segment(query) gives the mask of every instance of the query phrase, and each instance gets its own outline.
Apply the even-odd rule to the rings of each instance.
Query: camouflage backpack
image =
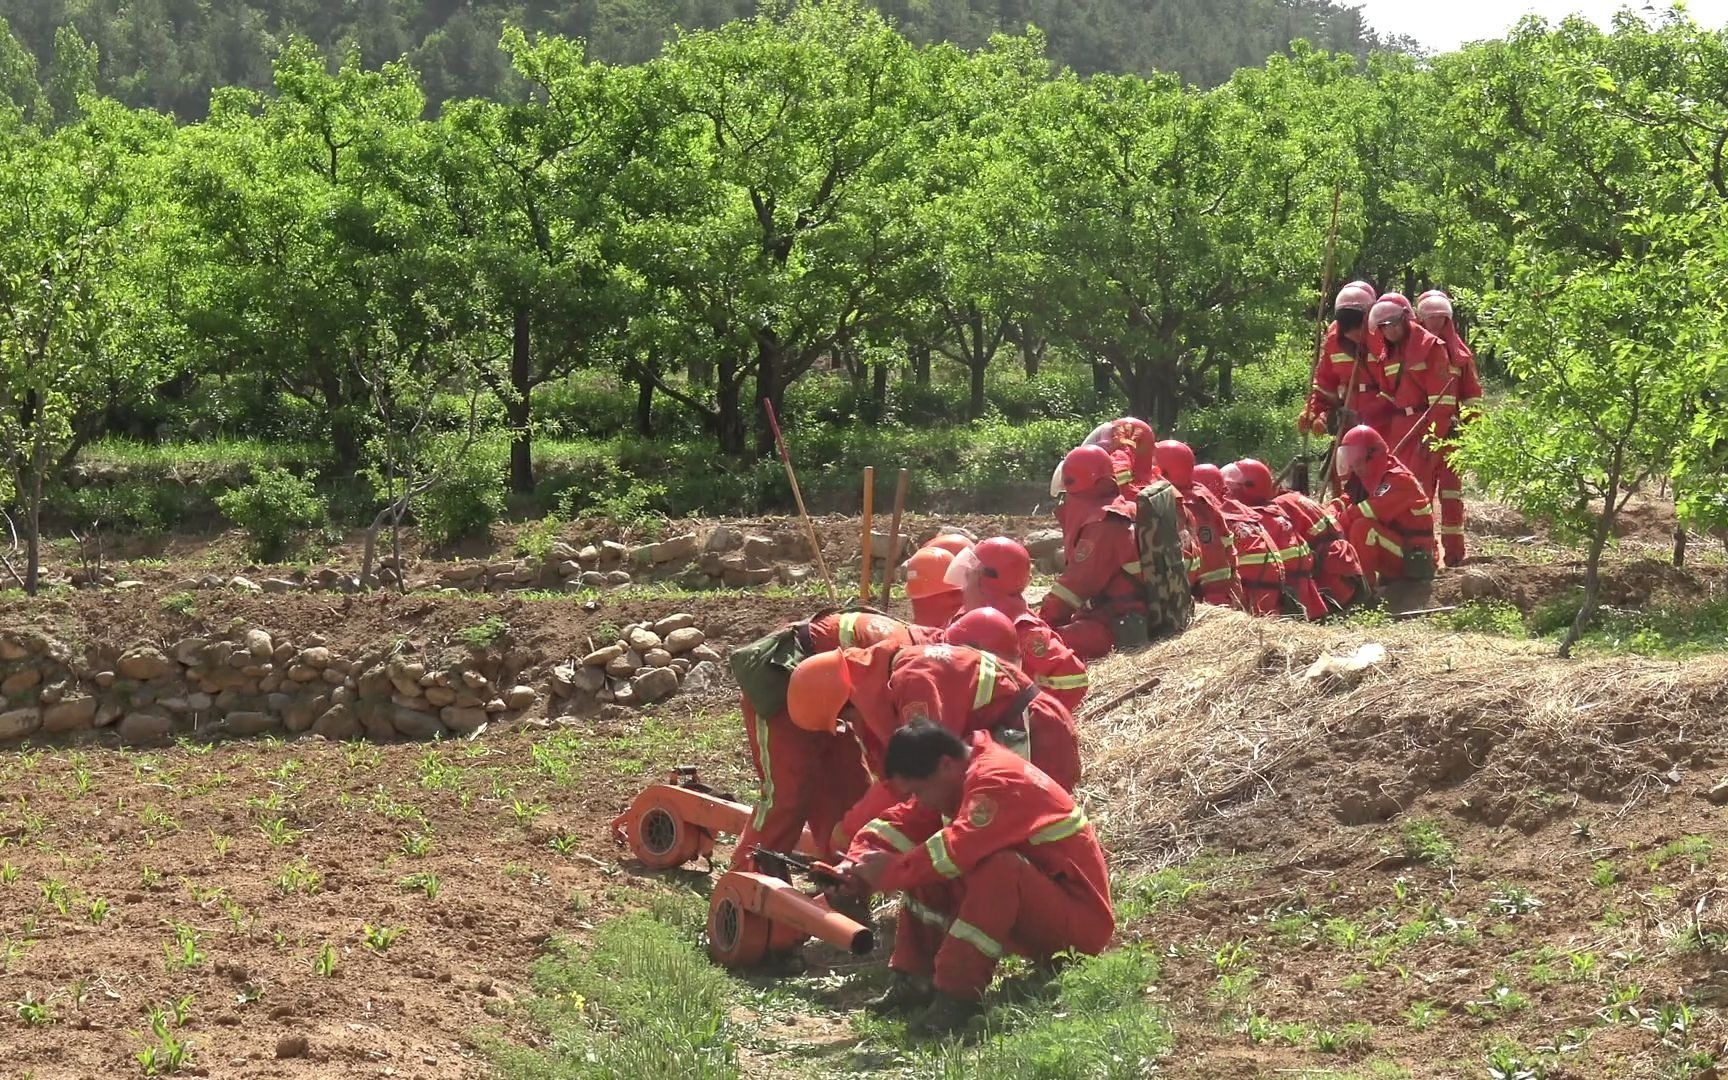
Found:
[[[1181,511],[1176,490],[1167,480],[1158,479],[1139,493],[1135,532],[1145,584],[1148,635],[1151,641],[1181,633],[1191,623],[1194,613],[1194,601],[1187,572]]]

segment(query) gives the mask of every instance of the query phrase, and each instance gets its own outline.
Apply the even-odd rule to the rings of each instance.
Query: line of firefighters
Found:
[[[1286,609],[1315,619],[1360,599],[1381,580],[1432,575],[1436,543],[1429,492],[1440,491],[1446,562],[1462,561],[1462,505],[1439,443],[1455,429],[1461,405],[1480,395],[1472,358],[1452,326],[1450,302],[1438,292],[1422,296],[1420,307],[1355,282],[1341,291],[1301,427],[1321,434],[1357,417],[1339,441],[1337,468],[1346,492],[1328,506],[1276,487],[1270,469],[1251,458],[1220,469],[1198,464],[1186,444],[1158,440],[1145,422],[1129,418],[1104,425],[1064,459],[1053,484],[1068,563],[1035,612],[1023,597],[1032,577],[1029,551],[1012,538],[941,535],[912,555],[905,568],[911,623],[869,609],[826,611],[782,629],[733,655],[760,794],[733,863],[747,869],[754,850],[792,851],[807,826],[844,882],[829,897],[837,906],[889,891],[902,893],[889,989],[870,1005],[880,1011],[920,1010],[910,1027],[916,1033],[948,1033],[969,1021],[1002,956],[1013,952],[1045,964],[1063,952],[1099,953],[1115,931],[1104,852],[1073,794],[1082,774],[1074,716],[1089,687],[1085,661],[1144,641],[1159,591],[1148,586],[1136,521],[1141,492],[1167,481],[1177,497],[1188,591],[1194,599],[1275,616]]]

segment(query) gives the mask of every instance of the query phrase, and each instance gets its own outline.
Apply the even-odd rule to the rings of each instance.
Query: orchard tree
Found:
[[[1044,291],[1053,337],[1107,361],[1135,413],[1164,431],[1172,427],[1183,404],[1204,399],[1206,377],[1226,355],[1248,356],[1266,347],[1315,285],[1324,247],[1334,177],[1321,177],[1312,164],[1330,154],[1333,141],[1322,124],[1333,112],[1320,89],[1349,85],[1348,62],[1304,52],[1293,59],[1277,58],[1212,93],[1201,93],[1171,78],[1097,77],[1085,83],[1066,75],[1042,87],[1023,135],[1037,185],[1049,201],[1049,274]]]
[[[795,7],[782,22],[766,16],[682,37],[654,67],[685,140],[683,153],[663,155],[655,182],[676,195],[676,209],[641,221],[631,230],[630,257],[666,314],[658,325],[683,331],[660,339],[660,348],[684,356],[704,355],[713,374],[711,387],[680,386],[660,372],[653,375],[660,390],[698,413],[729,455],[745,453],[751,413],[757,416],[755,452],[766,455],[774,445],[759,401],[781,405],[787,387],[815,364],[891,315],[903,298],[892,286],[916,243],[911,219],[913,160],[922,149],[909,135],[930,110],[917,52],[878,15],[853,0],[816,0]]]
[[[46,136],[16,135],[0,158],[0,454],[20,513],[25,552],[23,572],[11,571],[23,589],[34,595],[39,585],[41,511],[45,487],[69,468],[81,448],[98,435],[109,409],[136,399],[162,378],[164,357],[154,232],[163,215],[152,159],[167,152],[175,133],[166,118],[130,112],[114,103],[85,97],[79,107],[85,118]]]

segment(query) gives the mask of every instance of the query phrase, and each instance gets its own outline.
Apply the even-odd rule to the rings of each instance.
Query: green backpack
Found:
[[[801,643],[798,628],[794,625],[773,632],[747,645],[733,650],[729,658],[729,665],[742,690],[758,717],[765,718],[784,712],[791,673],[807,655]]]
[[[1195,605],[1188,577],[1177,492],[1167,480],[1158,479],[1141,491],[1138,497],[1135,533],[1144,577],[1147,606],[1147,631],[1150,641],[1176,635],[1184,631],[1193,619]]]

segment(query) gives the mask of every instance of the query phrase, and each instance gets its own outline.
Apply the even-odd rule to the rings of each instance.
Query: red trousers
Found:
[[[1282,613],[1282,585],[1275,579],[1264,583],[1244,578],[1242,583],[1246,599],[1246,612],[1252,615],[1273,618],[1279,617]]]
[[[731,869],[750,869],[749,854],[758,846],[772,851],[793,852],[807,823],[817,843],[832,843],[838,823],[871,786],[856,739],[812,733],[796,726],[783,712],[763,722],[745,699],[742,710],[753,761],[760,780],[760,792],[750,821],[737,843]]]
[[[1366,518],[1356,518],[1349,527],[1349,540],[1357,551],[1365,578],[1371,586],[1390,580],[1403,580],[1408,576],[1405,569],[1403,552],[1409,541],[1380,523]]]
[[[1041,961],[1070,949],[1096,956],[1108,945],[1113,930],[1108,912],[1100,912],[1080,894],[1069,892],[1014,851],[1001,851],[984,859],[973,870],[957,880],[914,890],[902,899],[891,969],[932,979],[939,992],[958,998],[977,1000],[986,990],[1001,956],[1012,953]]]
[[[1315,580],[1317,588],[1341,607],[1347,607],[1355,601],[1362,590],[1363,571],[1356,551],[1346,539],[1339,538],[1332,541],[1322,553],[1319,572]]]
[[[1028,707],[1026,717],[1027,743],[1010,748],[1021,754],[1070,794],[1076,789],[1081,773],[1080,756],[1072,717],[1063,706],[1047,693],[1040,693]],[[834,844],[843,852],[861,827],[901,800],[885,782],[877,782],[861,793],[840,818]]]
[[[1461,565],[1466,557],[1464,527],[1465,515],[1461,480],[1450,464],[1449,452],[1438,455],[1440,465],[1436,471],[1436,482],[1440,513],[1439,537],[1446,566],[1455,567]]]
[[[1065,625],[1053,629],[1055,633],[1081,660],[1090,661],[1105,657],[1113,651],[1116,644],[1114,631],[1108,616],[1101,612],[1081,612]]]

